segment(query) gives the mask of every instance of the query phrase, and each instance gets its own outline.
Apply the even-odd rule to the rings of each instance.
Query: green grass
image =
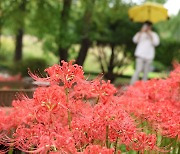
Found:
[[[87,57],[84,64],[83,69],[86,71],[84,72],[88,72],[101,73],[100,65],[92,50],[89,50]]]

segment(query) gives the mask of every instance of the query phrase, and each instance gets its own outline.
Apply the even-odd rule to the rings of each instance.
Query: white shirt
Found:
[[[135,50],[135,56],[138,57],[149,60],[153,60],[155,56],[155,46],[158,46],[160,42],[159,37],[156,32],[151,31],[150,33],[151,37],[145,32],[143,32],[139,33],[141,32],[136,33],[136,34],[133,38],[133,42],[138,44],[137,45],[137,46]]]

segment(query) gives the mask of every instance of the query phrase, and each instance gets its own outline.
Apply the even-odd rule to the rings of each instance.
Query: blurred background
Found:
[[[82,65],[86,74],[93,78],[96,75],[103,73],[105,78],[109,79],[117,85],[129,83],[129,80],[134,71],[134,55],[135,45],[132,41],[132,38],[142,25],[141,23],[135,23],[130,20],[128,16],[128,9],[133,6],[146,2],[146,0],[0,0],[0,73],[10,75],[19,79],[19,74],[23,77],[28,76],[27,71],[29,67],[32,71],[37,70],[41,72],[47,67],[60,62],[60,60],[66,60],[64,61],[75,60],[80,65]],[[152,71],[149,76],[151,78],[165,77],[172,68],[172,61],[180,61],[180,13],[179,9],[180,5],[180,0],[152,0],[150,1],[161,3],[168,9],[170,19],[153,25],[153,29],[160,35],[161,43],[156,50],[156,57],[151,69]]]

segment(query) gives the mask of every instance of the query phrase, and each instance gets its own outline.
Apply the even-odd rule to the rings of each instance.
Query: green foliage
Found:
[[[0,57],[0,61],[11,61],[13,58],[13,52],[12,52],[14,48],[14,44],[13,46],[11,39],[6,39],[2,38],[1,41]]]
[[[69,48],[69,59],[76,59],[79,49],[79,45],[84,37],[86,37],[94,44],[98,46],[115,46],[115,53],[122,54],[132,60],[135,46],[132,42],[132,37],[140,28],[141,24],[131,22],[128,17],[128,10],[133,4],[130,2],[126,2],[122,0],[94,0],[92,4],[92,0],[73,0],[69,9],[69,15],[65,24],[62,20],[63,0],[1,0],[0,22],[3,35],[7,33],[14,36],[19,28],[23,27],[25,34],[29,34],[35,36],[42,45],[42,49],[47,55],[51,52],[57,56],[58,55],[57,51],[59,45],[64,48]],[[170,66],[173,59],[180,59],[179,55],[180,33],[180,12],[177,16],[171,17],[168,21],[156,24],[155,27],[162,38],[161,41],[161,45],[157,48],[156,61],[159,61],[159,65]],[[0,56],[0,60],[12,61],[12,57],[14,48],[7,42],[2,42]],[[120,62],[123,58],[120,60],[115,55],[114,65],[117,65],[117,61]],[[149,0],[156,2],[163,3],[167,0]],[[90,14],[91,18],[91,22],[89,23],[83,21],[88,19]],[[123,48],[125,52],[119,51],[116,47]],[[20,63],[27,63],[25,59]],[[78,48],[74,47],[77,43]],[[84,15],[87,10],[86,17]],[[24,8],[21,6],[25,4]],[[119,66],[125,65],[123,63]]]
[[[156,53],[156,58],[155,60],[160,62],[162,64],[167,67],[170,66],[172,66],[172,62],[175,61],[179,61],[180,63],[180,42],[176,41],[177,40],[167,39],[161,39],[161,45],[157,48]]]
[[[180,36],[179,38],[180,34],[180,13],[179,11],[178,15],[174,16],[171,16],[169,20],[165,22],[158,23],[156,26],[160,34],[163,39],[173,39],[180,42]]]
[[[41,58],[28,58],[16,63],[15,66],[13,66],[11,70],[13,74],[16,74],[21,73],[22,76],[29,76],[28,73],[28,69],[29,69],[33,72],[44,72],[44,69],[48,67],[47,61],[45,59]]]
[[[130,21],[127,14],[128,10],[131,6],[131,4],[122,3],[121,0],[118,0],[114,1],[98,1],[98,2],[95,9],[93,19],[92,34],[91,36],[94,41],[97,41],[98,44],[107,45],[111,45],[116,46],[118,45],[127,47],[127,48],[132,50],[134,47],[132,40],[133,35],[139,30],[141,24],[134,23]]]
[[[26,20],[28,20],[27,16],[28,10],[27,8],[29,4],[32,1],[24,0],[15,0],[17,1],[11,0],[1,0],[1,7],[2,13],[1,17],[2,21],[2,29],[9,33],[10,34],[16,34],[18,29],[22,27],[25,27],[26,23]]]
[[[100,46],[98,53],[98,61],[100,62],[101,68],[103,73],[105,73],[105,77],[112,80],[115,79],[114,73],[115,74],[121,74],[131,58],[134,52],[135,45],[133,44],[132,39],[133,35],[140,29],[141,24],[137,24],[130,21],[127,14],[128,10],[131,6],[131,4],[128,4],[124,3],[120,0],[115,0],[117,1],[98,1],[95,6],[93,19],[92,30],[90,37],[97,44],[95,45]],[[105,46],[106,48],[110,45],[109,52],[105,51]]]
[[[171,69],[173,61],[178,61],[180,62],[180,26],[179,28],[180,22],[180,12],[177,16],[173,16],[167,21],[156,24],[155,26],[159,33],[161,37],[161,43],[159,47],[158,46],[156,54],[156,58],[155,60],[162,64],[165,68],[170,67]]]

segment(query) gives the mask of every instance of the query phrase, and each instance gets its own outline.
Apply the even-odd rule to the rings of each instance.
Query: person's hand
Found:
[[[153,41],[152,32],[153,31],[149,30],[145,33],[147,33],[151,40],[152,41]]]
[[[141,31],[140,31],[136,34],[138,34],[137,37],[137,41],[138,43],[140,39],[143,32]]]

